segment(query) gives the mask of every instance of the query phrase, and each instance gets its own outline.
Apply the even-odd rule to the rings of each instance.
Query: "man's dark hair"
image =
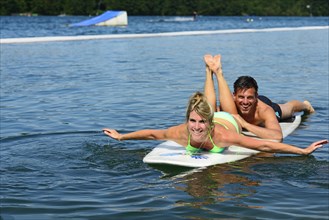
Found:
[[[250,76],[240,76],[234,83],[234,93],[236,93],[238,89],[239,90],[246,90],[252,88],[254,88],[257,94],[258,92],[258,86],[256,80]]]

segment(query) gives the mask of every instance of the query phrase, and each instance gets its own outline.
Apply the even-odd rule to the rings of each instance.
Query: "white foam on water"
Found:
[[[155,37],[160,37],[183,36],[205,35],[220,34],[226,34],[245,33],[268,32],[288,31],[305,30],[314,30],[329,29],[329,26],[310,26],[306,27],[288,27],[276,28],[254,29],[237,29],[223,30],[201,31],[192,31],[178,32],[156,33],[134,34],[121,34],[99,35],[90,35],[68,36],[61,36],[39,37],[17,38],[0,38],[0,44],[6,44],[29,43],[49,42],[64,41],[74,41],[91,40],[114,39],[140,38]]]

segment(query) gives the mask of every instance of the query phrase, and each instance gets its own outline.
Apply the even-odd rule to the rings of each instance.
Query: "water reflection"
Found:
[[[252,173],[251,167],[256,164],[262,159],[257,160],[253,159],[226,164],[221,164],[209,167],[195,169],[172,166],[153,166],[163,172],[163,178],[168,178],[173,179],[175,189],[186,192],[195,199],[190,200],[180,201],[175,205],[183,206],[188,205],[197,206],[213,204],[220,202],[224,202],[232,200],[237,200],[241,198],[249,197],[257,193],[257,187],[260,186],[261,180],[259,179],[251,178],[250,172]],[[262,207],[253,207],[257,209]]]
[[[204,204],[209,204],[213,203],[222,202],[243,197],[247,197],[252,195],[257,192],[257,186],[259,186],[260,181],[251,179],[239,171],[237,172],[233,169],[237,169],[228,164],[224,164],[210,167],[201,171],[196,172],[186,176],[183,182],[178,183],[175,188],[179,190],[186,191],[190,195],[194,197],[201,198],[204,200]]]
[[[175,190],[184,191],[193,198],[175,202],[177,206],[190,206],[197,207],[225,202],[233,202],[235,206],[251,208],[263,208],[263,206],[256,204],[248,204],[245,198],[253,196],[261,191],[259,187],[270,186],[274,181],[284,182],[293,187],[305,188],[306,187],[317,187],[321,188],[328,185],[328,179],[323,178],[323,174],[329,171],[323,171],[324,166],[328,167],[328,162],[318,161],[312,156],[275,156],[272,154],[264,153],[237,162],[196,169],[173,166],[152,166],[160,170],[163,174],[162,178],[173,180]],[[319,182],[310,181],[315,178]],[[275,189],[276,192],[282,189]]]

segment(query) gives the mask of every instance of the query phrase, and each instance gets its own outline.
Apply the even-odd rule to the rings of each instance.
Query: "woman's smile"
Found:
[[[209,123],[203,118],[194,111],[192,111],[190,115],[190,117],[188,121],[188,128],[189,132],[192,137],[193,140],[197,142],[203,142],[206,140],[209,128]]]

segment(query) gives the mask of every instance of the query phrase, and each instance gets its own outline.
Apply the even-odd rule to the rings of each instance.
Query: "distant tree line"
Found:
[[[0,4],[1,8],[0,15],[9,15],[25,13],[43,15],[57,15],[61,14],[72,15],[96,15],[108,10],[123,10],[127,11],[128,15],[149,15],[172,16],[182,16],[191,15],[195,11],[199,14],[203,15],[222,16],[239,16],[243,15],[266,16],[329,16],[329,0],[0,0]]]

